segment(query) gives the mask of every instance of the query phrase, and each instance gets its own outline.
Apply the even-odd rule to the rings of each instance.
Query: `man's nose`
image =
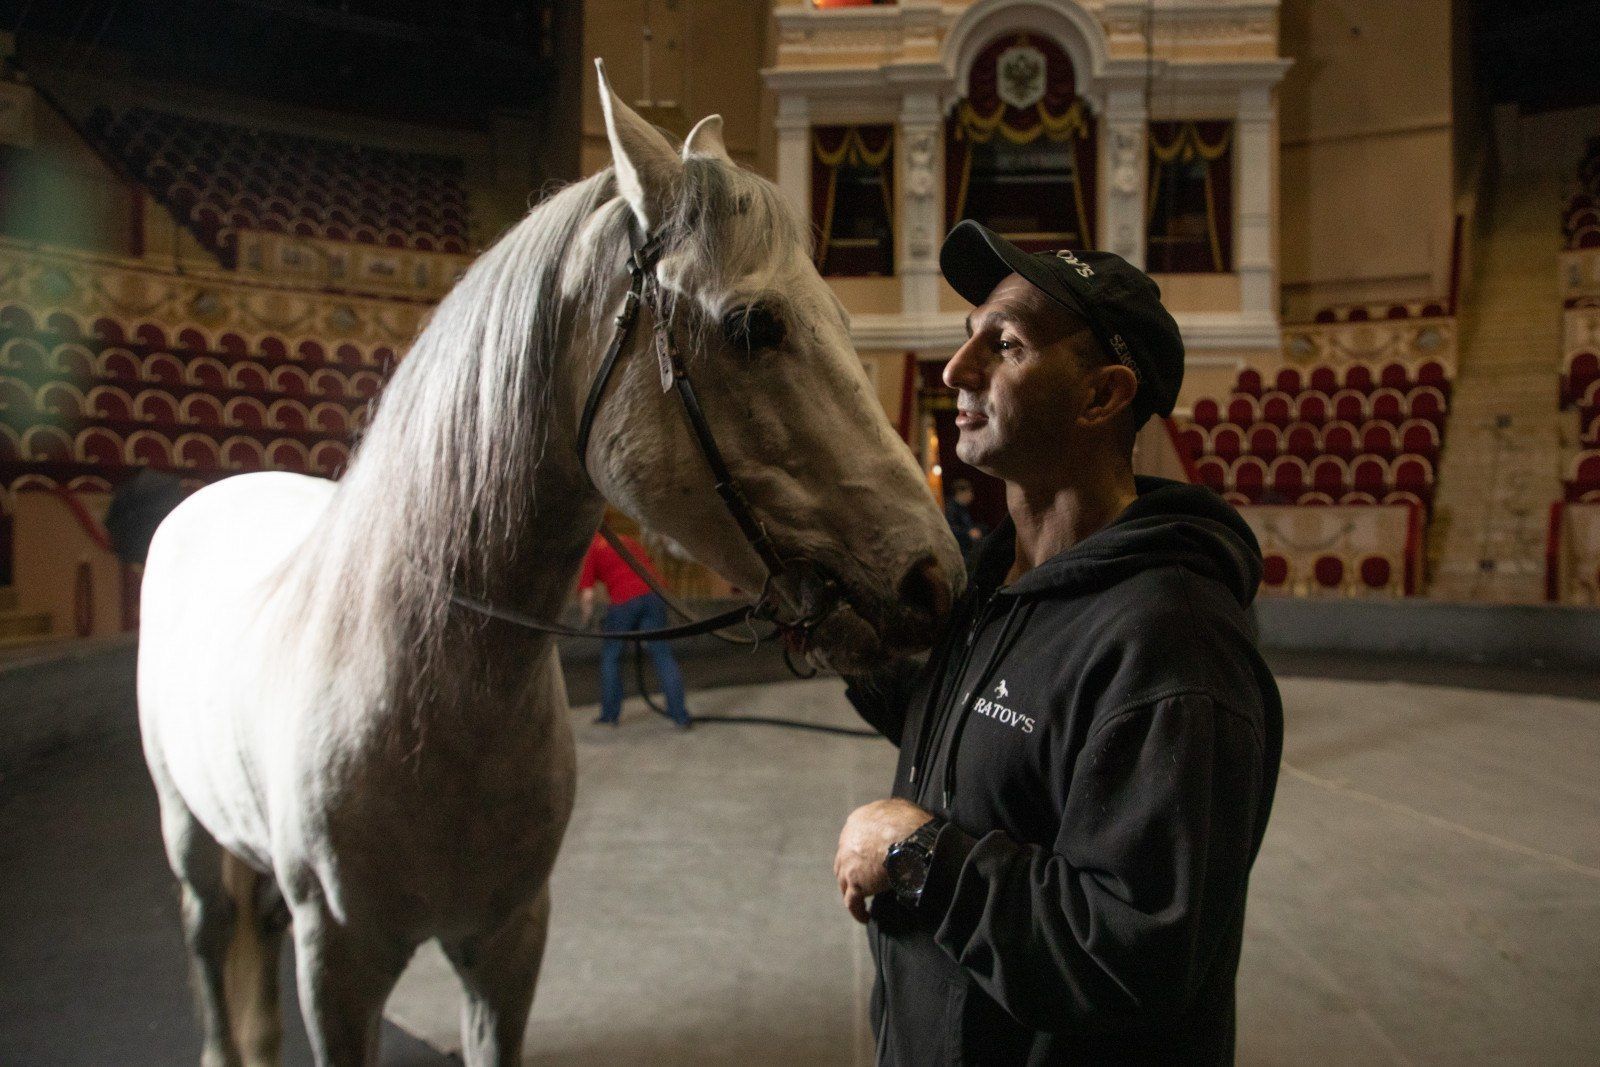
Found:
[[[977,357],[977,346],[976,339],[969,339],[950,359],[943,370],[942,379],[948,387],[958,390],[978,390],[982,385],[981,361]]]

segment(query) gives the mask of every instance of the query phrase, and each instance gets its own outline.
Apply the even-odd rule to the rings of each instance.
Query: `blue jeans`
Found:
[[[602,628],[607,634],[632,630],[664,628],[667,624],[666,604],[655,593],[646,593],[610,607],[604,616]],[[668,644],[662,641],[649,641],[644,644],[652,659],[666,699],[669,713],[676,723],[685,724],[689,721],[680,671]],[[626,642],[619,640],[605,640],[603,644],[601,659],[601,721],[614,722],[619,719],[624,690],[621,673],[621,660]]]

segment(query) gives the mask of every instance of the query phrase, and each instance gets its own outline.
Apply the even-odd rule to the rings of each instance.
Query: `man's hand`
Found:
[[[579,600],[581,615],[581,621],[580,626],[587,627],[593,616],[596,600],[595,588],[591,587],[580,591]]]
[[[890,887],[884,860],[889,846],[907,837],[934,816],[907,800],[895,798],[872,802],[857,809],[849,816],[840,836],[834,870],[845,907],[858,922],[867,923],[867,900]]]

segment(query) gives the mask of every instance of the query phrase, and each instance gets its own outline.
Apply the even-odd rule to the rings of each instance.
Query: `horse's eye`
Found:
[[[728,344],[737,350],[749,354],[778,347],[785,337],[785,326],[783,321],[771,308],[757,303],[751,306],[738,308],[728,313],[723,319],[723,332]]]

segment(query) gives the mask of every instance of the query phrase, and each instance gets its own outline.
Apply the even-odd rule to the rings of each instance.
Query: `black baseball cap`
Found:
[[[977,221],[961,220],[944,240],[940,255],[940,269],[953,288],[974,306],[984,303],[998,283],[1015,272],[1067,310],[1084,318],[1109,355],[1134,370],[1140,384],[1133,403],[1136,413],[1170,415],[1178,395],[1184,371],[1184,345],[1176,322],[1161,302],[1159,286],[1145,273],[1112,252],[1062,250],[1026,253]]]

